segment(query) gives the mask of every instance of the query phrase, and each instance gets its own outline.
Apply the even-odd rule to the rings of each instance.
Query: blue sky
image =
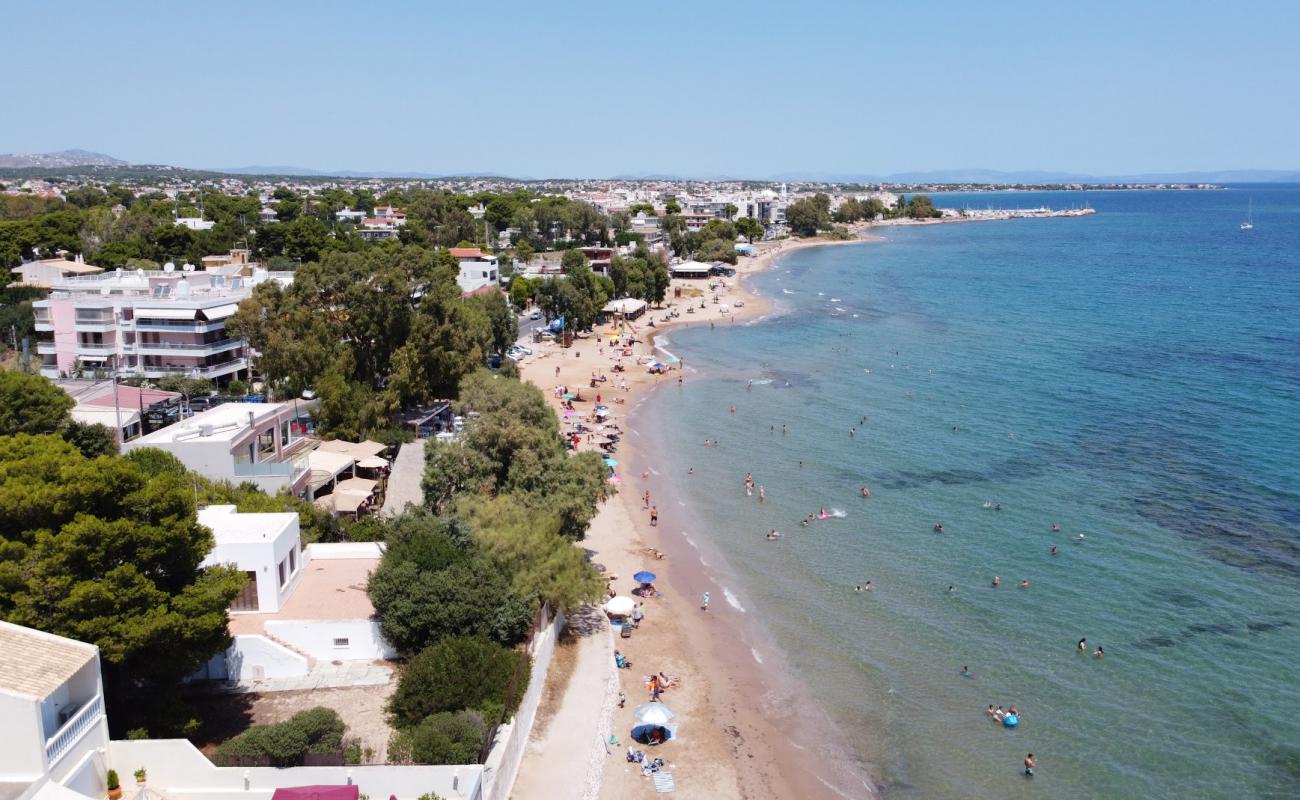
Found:
[[[269,163],[317,168],[499,173],[535,177],[653,173],[760,176],[789,172],[880,173],[964,167],[1061,170],[1100,174],[1209,169],[1300,168],[1300,2],[1065,3],[679,2],[391,2],[13,3],[3,12],[11,79],[0,85],[0,153],[85,147],[137,162],[222,167]]]

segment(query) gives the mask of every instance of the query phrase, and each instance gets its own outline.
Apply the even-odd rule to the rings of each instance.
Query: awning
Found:
[[[343,440],[330,440],[322,442],[318,448],[318,451],[346,454],[359,461],[368,457],[376,456],[385,450],[387,446],[369,439],[359,443],[350,442]]]
[[[208,320],[214,320],[223,319],[232,315],[238,310],[238,304],[226,304],[212,308],[202,309],[205,316]]]
[[[178,319],[193,320],[196,318],[197,309],[167,308],[143,308],[137,307],[134,311],[134,316],[137,320],[143,318]]]
[[[366,469],[377,469],[389,467],[389,462],[386,460],[377,456],[370,456],[357,461],[357,466]]]
[[[325,451],[318,449],[310,452],[308,458],[309,467],[311,472],[311,487],[316,488],[329,482],[340,473],[350,468],[356,460],[347,454]]]
[[[377,485],[377,481],[360,478],[351,478],[338,483],[335,488],[335,493],[347,493],[358,494],[362,496],[369,496]]]
[[[297,787],[278,788],[273,792],[272,800],[359,800],[359,785],[352,785],[312,785]]]

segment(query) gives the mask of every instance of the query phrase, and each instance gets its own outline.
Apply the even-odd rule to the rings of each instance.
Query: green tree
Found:
[[[72,398],[44,377],[0,368],[0,435],[12,435],[20,433],[37,434],[52,433],[62,428],[68,419],[68,412],[76,404]]]
[[[226,610],[243,585],[245,576],[230,567],[199,567],[213,545],[210,532],[195,522],[193,490],[182,474],[146,474],[135,461],[115,455],[88,459],[60,437],[21,435],[0,437],[0,618],[99,646],[109,713],[117,734],[145,723],[153,731],[175,731],[185,722],[179,695],[179,681],[229,645]]]
[[[675,198],[669,198],[665,204],[664,209],[664,213],[667,215],[674,215],[681,214],[682,210],[680,205]]]
[[[434,713],[470,709],[482,711],[491,720],[503,711],[508,715],[515,711],[528,683],[530,658],[527,654],[481,639],[459,636],[449,636],[422,651],[408,663],[388,704],[388,711],[393,724],[399,727],[416,725]]]
[[[460,495],[484,493],[494,485],[495,465],[486,455],[457,441],[440,441],[436,439],[429,439],[426,445],[426,463],[422,486],[426,505],[437,513],[441,513],[449,509],[453,501]]]
[[[566,275],[583,268],[589,268],[590,262],[580,250],[573,249],[564,251],[561,258],[561,267]]]
[[[746,237],[751,244],[755,238],[762,238],[765,232],[762,224],[750,217],[742,217],[736,221],[735,225],[737,233]]]
[[[314,261],[319,259],[329,234],[325,224],[314,217],[304,216],[287,223],[284,239],[284,256],[303,262]]]
[[[416,724],[393,733],[388,748],[389,763],[412,764],[470,764],[479,762],[488,727],[479,711],[464,710],[456,712],[441,712],[428,716]],[[418,800],[439,800],[437,795],[424,795]]]
[[[735,204],[727,203],[723,209],[723,214],[727,220],[733,220],[739,209]]]
[[[826,195],[819,193],[811,197],[807,197],[797,200],[786,209],[786,221],[797,235],[804,236],[814,236],[820,230],[830,229],[831,221],[829,210],[829,199]]]

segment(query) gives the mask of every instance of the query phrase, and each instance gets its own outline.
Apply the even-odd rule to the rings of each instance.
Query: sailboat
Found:
[[[1253,230],[1253,199],[1248,202],[1248,216],[1247,221],[1242,222],[1239,226],[1241,230]]]

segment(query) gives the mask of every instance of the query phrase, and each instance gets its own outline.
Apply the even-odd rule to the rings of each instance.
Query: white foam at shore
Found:
[[[733,608],[742,613],[746,613],[746,609],[741,604],[734,594],[728,588],[724,586],[723,591],[724,596],[727,601]]]
[[[757,663],[762,664],[763,660],[761,656],[757,650],[751,647],[751,654]]]
[[[651,474],[658,476],[660,473],[652,467],[649,467],[648,470]]]

